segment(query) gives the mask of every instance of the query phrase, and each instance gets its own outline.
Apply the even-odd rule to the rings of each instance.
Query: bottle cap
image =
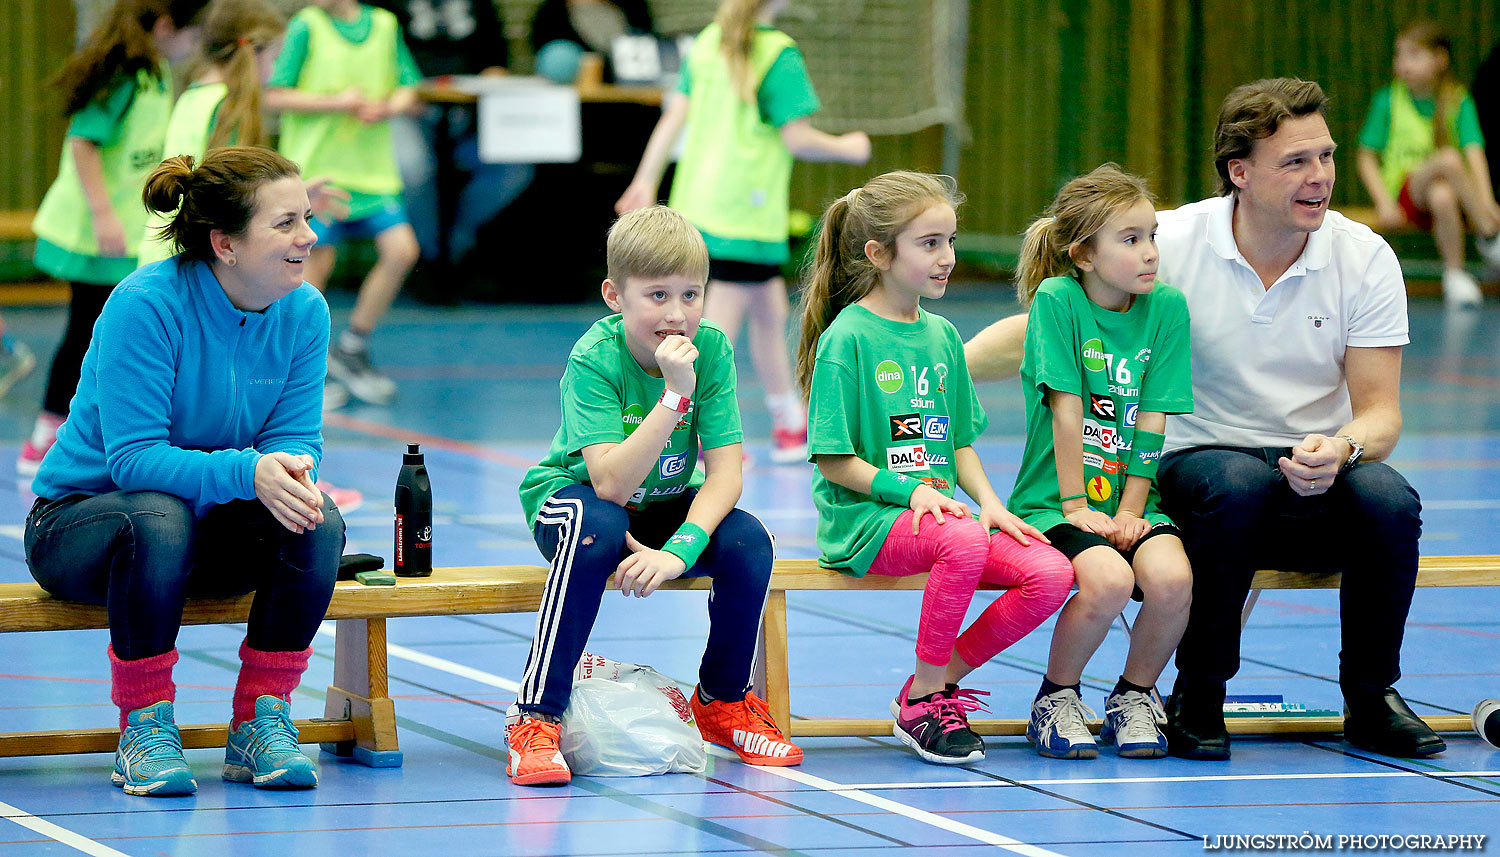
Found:
[[[408,443],[406,452],[403,457],[403,464],[424,464],[424,456],[420,451],[418,443]]]

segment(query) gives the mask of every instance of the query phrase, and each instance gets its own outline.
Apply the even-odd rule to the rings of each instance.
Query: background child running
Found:
[[[1064,186],[1045,215],[1027,230],[1018,271],[1018,296],[1030,310],[1021,372],[1028,419],[1027,440],[1010,507],[1072,561],[1079,589],[1060,613],[1054,632],[1047,671],[1032,708],[1027,737],[1042,755],[1057,758],[1094,758],[1098,749],[1085,721],[1079,686],[1083,670],[1138,585],[1145,598],[1133,630],[1124,671],[1105,703],[1105,721],[1099,737],[1127,757],[1165,757],[1168,744],[1157,722],[1165,720],[1153,687],[1186,627],[1193,580],[1178,530],[1160,510],[1154,479],[1164,440],[1166,414],[1192,411],[1188,311],[1183,293],[1155,279],[1158,261],[1154,200],[1144,181],[1108,163]]]
[[[1394,68],[1396,80],[1375,94],[1359,139],[1358,166],[1360,178],[1376,207],[1381,228],[1395,228],[1407,222],[1433,232],[1444,266],[1442,283],[1445,300],[1457,305],[1478,305],[1483,297],[1477,282],[1464,268],[1464,217],[1476,234],[1479,250],[1490,266],[1500,266],[1500,211],[1494,193],[1474,100],[1450,74],[1451,40],[1438,24],[1424,21],[1407,26],[1396,38]]]
[[[379,256],[361,285],[350,320],[330,350],[329,375],[358,399],[375,404],[388,403],[395,393],[395,384],[372,365],[368,338],[390,307],[419,256],[419,245],[404,208],[389,119],[396,114],[413,115],[421,108],[414,88],[422,76],[401,37],[398,21],[392,13],[350,0],[317,0],[292,18],[266,94],[267,107],[283,112],[280,150],[312,176],[324,177],[351,194],[348,219],[316,223],[319,242],[308,267],[307,281],[323,289],[335,264],[337,245],[349,239],[370,238]]]
[[[174,102],[166,127],[164,156],[187,155],[200,162],[206,150],[229,145],[262,146],[267,142],[261,110],[261,83],[268,78],[286,28],[286,19],[265,0],[215,0],[203,15],[200,57],[191,70],[189,85]],[[149,217],[139,247],[138,264],[142,266],[173,256],[174,244],[161,233],[171,216],[152,212]]]
[[[812,482],[822,563],[850,574],[902,576],[931,571],[921,609],[915,670],[893,701],[894,734],[930,763],[961,764],[984,759],[983,741],[968,727],[967,712],[979,708],[978,692],[957,687],[962,678],[1038,626],[1064,602],[1074,577],[1066,558],[1045,544],[1041,533],[1006,510],[990,484],[972,444],[988,424],[964,363],[962,339],[950,322],[921,308],[920,299],[943,296],[953,264],[958,195],[949,178],[895,171],[879,176],[831,205],[825,215],[805,291],[797,380],[809,399],[809,451],[817,466]],[[960,626],[980,580],[1009,586],[960,637]],[[955,483],[980,505],[977,521],[954,495]]]
[[[780,766],[800,764],[802,752],[776,727],[764,702],[748,691],[759,626],[768,592],[773,556],[770,535],[754,516],[734,507],[741,493],[741,435],[732,350],[722,329],[702,319],[702,297],[710,259],[700,234],[679,214],[659,205],[625,214],[609,231],[603,298],[614,314],[599,321],[575,345],[561,381],[563,419],[548,455],[523,478],[519,496],[538,545],[551,564],[532,648],[518,695],[521,720],[508,730],[508,775],[519,785],[566,783],[572,777],[559,751],[559,718],[568,704],[574,669],[583,652],[611,574],[617,574],[621,594],[651,595],[662,582],[687,574],[713,576],[708,640],[691,706],[704,740],[733,749],[747,763]],[[701,443],[706,474],[700,481],[694,473]]]
[[[667,106],[648,144],[634,179],[615,207],[619,213],[655,203],[662,174],[683,124],[688,128],[668,203],[702,231],[712,260],[705,315],[725,330],[732,342],[748,319],[751,356],[762,383],[773,424],[773,462],[798,462],[806,459],[806,426],[801,397],[794,391],[786,346],[786,326],[789,304],[781,268],[788,260],[789,186],[793,159],[864,164],[871,154],[870,140],[862,131],[833,136],[812,128],[808,120],[821,106],[794,40],[770,26],[786,0],[723,0],[713,23],[697,35],[682,71],[678,95]]]
[[[146,177],[162,159],[165,124],[172,104],[171,79],[166,63],[187,58],[195,48],[196,31],[190,25],[208,0],[118,0],[84,45],[54,78],[51,86],[62,93],[70,120],[58,174],[39,207],[32,227],[37,237],[34,262],[38,269],[70,284],[69,321],[52,364],[41,412],[17,462],[18,474],[34,475],[67,414],[94,325],[113,286],[136,269],[136,254],[146,215],[140,199]]]

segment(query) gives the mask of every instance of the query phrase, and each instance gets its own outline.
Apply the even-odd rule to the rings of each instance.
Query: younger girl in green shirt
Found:
[[[1154,201],[1144,181],[1107,164],[1064,185],[1046,214],[1027,230],[1017,277],[1020,302],[1030,306],[1021,374],[1028,418],[1027,441],[1009,507],[1071,559],[1079,590],[1059,614],[1044,679],[1033,706],[1026,736],[1044,757],[1093,758],[1098,750],[1086,722],[1079,688],[1084,668],[1137,588],[1144,594],[1123,673],[1107,700],[1100,738],[1126,757],[1158,758],[1169,751],[1157,721],[1165,719],[1153,687],[1186,627],[1193,582],[1178,530],[1161,511],[1154,481],[1168,414],[1192,411],[1188,311],[1183,293],[1155,279],[1158,261]]]

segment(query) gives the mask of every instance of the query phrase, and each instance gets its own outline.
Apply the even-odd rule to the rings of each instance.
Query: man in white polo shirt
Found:
[[[1215,133],[1215,163],[1223,194],[1159,215],[1160,278],[1187,294],[1191,316],[1195,411],[1168,419],[1167,448],[1158,478],[1164,508],[1182,528],[1196,579],[1190,621],[1177,653],[1178,679],[1168,707],[1171,752],[1190,758],[1227,759],[1230,747],[1222,712],[1225,683],[1239,668],[1240,614],[1257,567],[1342,572],[1340,683],[1346,703],[1345,738],[1360,747],[1397,756],[1426,756],[1446,749],[1442,740],[1412,714],[1395,690],[1402,637],[1416,577],[1421,506],[1416,493],[1401,475],[1385,463],[1399,436],[1401,349],[1408,341],[1405,287],[1396,257],[1386,242],[1365,226],[1327,209],[1335,178],[1333,141],[1323,115],[1327,99],[1317,83],[1275,78],[1238,87],[1223,102]]]
[[[1239,670],[1240,615],[1256,568],[1341,571],[1342,644],[1340,682],[1347,706],[1345,739],[1368,750],[1408,757],[1432,755],[1446,747],[1390,687],[1398,679],[1400,646],[1417,570],[1420,500],[1404,478],[1383,462],[1399,438],[1401,347],[1408,342],[1405,288],[1396,258],[1384,239],[1327,207],[1335,176],[1332,140],[1322,113],[1327,100],[1317,83],[1278,78],[1240,86],[1224,100],[1215,133],[1215,159],[1222,195],[1158,214],[1159,278],[1186,294],[1191,318],[1194,413],[1169,418],[1158,482],[1164,509],[1181,528],[1195,576],[1190,620],[1177,652],[1178,679],[1167,705],[1169,751],[1187,758],[1228,759],[1229,741],[1222,710],[1226,681]],[[1025,315],[999,320],[966,345],[966,359],[975,380],[1010,377],[1019,369]]]

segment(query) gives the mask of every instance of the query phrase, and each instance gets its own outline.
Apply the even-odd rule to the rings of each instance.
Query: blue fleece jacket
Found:
[[[68,417],[33,482],[33,492],[52,501],[76,494],[96,495],[113,491],[158,491],[182,497],[202,516],[209,508],[232,500],[254,498],[254,470],[262,454],[276,451],[308,455],[321,462],[322,398],[330,330],[329,313],[322,295],[307,283],[259,313],[235,309],[207,264],[176,257],[138,269],[114,288],[95,326]]]

